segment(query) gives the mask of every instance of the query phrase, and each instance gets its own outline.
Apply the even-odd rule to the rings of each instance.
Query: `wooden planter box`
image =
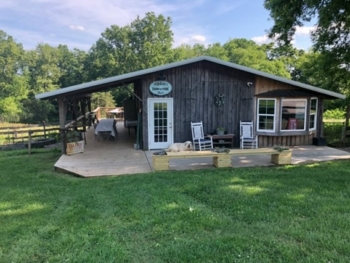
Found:
[[[271,162],[272,162],[279,165],[290,164],[291,164],[292,151],[290,150],[285,150],[277,154],[272,154],[271,157]]]

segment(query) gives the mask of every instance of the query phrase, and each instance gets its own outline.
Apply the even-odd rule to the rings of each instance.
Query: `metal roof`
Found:
[[[254,69],[208,56],[201,56],[177,62],[175,62],[155,67],[133,72],[125,74],[107,78],[85,83],[80,84],[56,90],[35,95],[36,99],[49,99],[61,96],[68,95],[71,93],[83,92],[87,92],[91,91],[91,88],[101,86],[105,87],[112,83],[126,81],[133,78],[140,77],[140,76],[160,71],[182,66],[202,61],[207,61],[228,67],[244,71],[253,74],[271,79],[288,84],[305,89],[311,91],[323,94],[335,98],[345,99],[346,96],[342,94],[323,89],[310,85],[291,80]]]

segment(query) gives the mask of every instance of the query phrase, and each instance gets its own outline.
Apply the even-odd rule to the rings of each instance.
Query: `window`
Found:
[[[257,120],[258,124],[257,125],[257,131],[274,132],[275,130],[275,117],[276,111],[275,107],[276,103],[276,99],[258,99],[258,116]]]
[[[310,117],[309,126],[309,130],[316,130],[317,111],[317,98],[311,98],[310,103]]]
[[[301,130],[305,130],[306,110],[306,106],[307,102],[306,99],[283,99],[281,103],[282,104],[281,121],[280,120],[281,126],[281,131]]]

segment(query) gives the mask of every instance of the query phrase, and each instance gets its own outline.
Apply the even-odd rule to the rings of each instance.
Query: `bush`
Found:
[[[345,117],[345,111],[344,111],[340,109],[332,109],[334,110],[329,110],[325,111],[323,115],[324,119],[344,119]]]

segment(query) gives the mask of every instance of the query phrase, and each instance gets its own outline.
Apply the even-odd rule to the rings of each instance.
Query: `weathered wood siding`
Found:
[[[256,76],[255,89],[255,94],[258,94],[274,90],[283,90],[300,89],[291,85],[274,80],[259,76]]]
[[[235,69],[230,68],[205,61],[199,62],[154,73],[143,76],[141,81],[135,85],[135,93],[141,97],[142,94],[143,127],[142,131],[143,137],[143,149],[148,150],[148,109],[147,98],[173,98],[174,106],[174,142],[183,142],[192,139],[190,125],[191,122],[203,121],[204,129],[205,133],[210,134],[215,132],[216,127],[225,127],[227,133],[231,133],[235,134],[234,146],[239,148],[239,121],[252,121],[256,124],[256,96],[254,95],[274,90],[291,90],[293,89],[302,90],[301,88]],[[323,134],[322,128],[322,120],[323,100],[322,96],[316,96],[318,99],[318,104],[317,131],[309,132],[305,130],[305,134],[284,134],[280,132],[273,134],[265,134],[263,133],[259,135],[259,147],[270,147],[274,145],[284,145],[288,146],[312,144],[312,138]],[[158,79],[162,75],[173,87],[172,92],[165,96],[156,96],[150,93],[149,88],[150,84]],[[215,104],[217,94],[224,94],[226,99],[224,105],[220,106]],[[276,118],[279,118],[280,97],[278,98]],[[250,87],[247,85],[248,81],[254,84]],[[307,122],[308,124],[309,109],[307,109]],[[278,121],[276,126],[280,126]]]
[[[259,147],[263,147],[284,146],[288,146],[307,145],[311,145],[314,135],[312,134],[307,134],[309,135],[291,136],[266,136],[260,135],[258,138],[259,142]]]
[[[255,76],[249,73],[203,61],[196,63],[163,71],[156,74],[150,74],[143,77],[142,86],[143,110],[143,139],[144,143],[143,148],[148,150],[148,125],[147,98],[159,97],[150,93],[149,88],[150,84],[158,78],[160,73],[164,75],[173,88],[172,92],[163,98],[168,97],[174,99],[174,142],[183,142],[192,139],[190,124],[192,122],[203,121],[204,128],[204,132],[209,134],[214,132],[217,127],[225,127],[227,132],[235,134],[235,146],[239,146],[239,120],[254,120],[254,87],[247,87],[247,82],[255,82]],[[225,104],[221,106],[215,105],[215,97],[219,94],[225,94]]]

